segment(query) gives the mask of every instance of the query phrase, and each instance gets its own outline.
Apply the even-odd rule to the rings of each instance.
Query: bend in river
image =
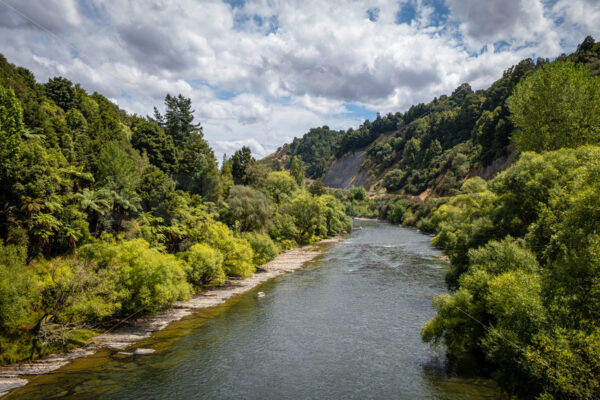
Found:
[[[499,396],[497,389],[489,380],[454,376],[445,373],[443,351],[435,352],[420,340],[420,326],[433,316],[431,297],[445,291],[443,278],[446,266],[437,260],[441,254],[430,246],[428,237],[410,230],[375,221],[356,221],[357,230],[344,241],[331,245],[325,255],[297,272],[279,277],[218,307],[200,311],[158,332],[138,346],[155,348],[158,352],[149,356],[116,358],[107,351],[78,360],[54,373],[34,378],[30,384],[10,394],[7,399],[25,398],[30,399],[238,399],[363,399],[367,398],[490,399]],[[257,291],[266,292],[266,298],[256,298]]]

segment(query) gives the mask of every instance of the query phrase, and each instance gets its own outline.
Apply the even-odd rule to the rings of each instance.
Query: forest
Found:
[[[600,265],[599,259],[600,195],[600,78],[598,72],[600,46],[588,37],[579,47],[578,52],[551,62],[528,64],[527,72],[516,82],[506,102],[506,118],[512,129],[504,136],[515,153],[515,161],[509,168],[487,181],[477,176],[460,180],[453,195],[416,202],[400,197],[373,200],[363,206],[367,213],[374,213],[392,222],[415,227],[435,235],[431,242],[443,250],[451,262],[446,281],[451,294],[441,294],[433,300],[436,316],[422,327],[422,340],[444,347],[452,360],[472,357],[493,376],[503,390],[520,398],[553,399],[594,399],[600,395],[600,325],[599,305]],[[493,154],[489,141],[478,154]]]
[[[12,65],[0,55],[0,297],[0,365],[32,359],[81,344],[116,321],[156,312],[209,287],[222,286],[229,277],[247,277],[279,252],[353,229],[342,202],[323,190],[308,190],[304,182],[304,164],[299,159],[290,171],[272,171],[257,162],[246,146],[218,165],[213,152],[204,139],[201,125],[195,122],[191,100],[180,95],[166,95],[162,112],[156,107],[152,116],[143,117],[126,113],[99,93],[91,94],[62,76],[38,84],[30,70]]]
[[[451,360],[474,359],[481,370],[491,375],[506,393],[527,399],[594,399],[600,397],[600,183],[600,44],[588,36],[573,54],[560,56],[555,60],[525,60],[510,69],[488,89],[473,92],[468,84],[462,85],[449,96],[441,96],[430,103],[413,106],[401,116],[393,137],[385,142],[368,144],[366,164],[373,173],[383,177],[381,185],[394,195],[368,197],[364,188],[352,188],[345,194],[336,193],[344,201],[349,215],[381,218],[433,234],[432,243],[444,251],[451,263],[446,279],[450,294],[441,294],[432,301],[437,314],[422,327],[422,339],[436,346],[443,346]],[[301,153],[324,146],[312,136],[310,140],[298,139],[287,148],[291,155],[308,159]],[[477,175],[483,168],[501,158],[512,160],[504,170],[486,181]],[[422,202],[402,194],[418,194],[430,188],[432,195]],[[344,152],[339,140],[325,156]],[[322,143],[327,143],[327,132],[322,131]]]
[[[150,117],[128,114],[99,93],[91,94],[62,76],[38,84],[31,72],[0,57],[0,364],[17,362],[81,344],[116,320],[155,312],[208,287],[223,285],[228,278],[246,277],[281,251],[352,230],[351,216],[378,217],[434,234],[432,241],[451,261],[446,279],[449,291],[432,300],[436,315],[421,328],[423,341],[443,346],[451,359],[472,358],[508,393],[523,398],[591,399],[600,397],[600,44],[588,36],[573,54],[552,59],[525,60],[507,70],[489,89],[473,91],[467,83],[427,104],[417,104],[404,113],[390,113],[343,132],[320,126],[281,148],[276,156],[259,162],[245,146],[219,165],[194,116],[190,98],[169,94]],[[359,149],[366,149],[366,165],[388,195],[371,199],[364,188],[352,188],[347,192],[325,188],[320,179],[337,157]],[[481,172],[498,160],[507,160],[505,169],[482,179]],[[429,189],[434,195],[418,203],[411,197]],[[305,177],[317,179],[307,188]],[[385,133],[387,141],[375,141]]]

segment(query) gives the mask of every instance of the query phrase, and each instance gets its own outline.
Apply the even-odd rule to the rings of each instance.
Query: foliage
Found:
[[[338,131],[330,130],[328,126],[316,128],[312,128],[300,138],[296,138],[288,145],[284,148],[287,154],[292,158],[296,156],[300,157],[305,163],[307,176],[315,179],[320,177],[324,174],[334,158],[339,144],[344,134],[344,131]]]
[[[287,171],[278,171],[269,173],[265,184],[265,188],[268,194],[275,203],[279,204],[286,199],[292,196],[293,192],[298,188],[296,181]]]
[[[26,252],[24,248],[9,245],[7,246],[0,244],[0,333],[10,328],[14,327],[27,320],[27,310],[32,300],[32,277],[24,268],[26,257]]]
[[[262,265],[272,260],[277,255],[278,251],[277,247],[269,236],[265,234],[249,232],[245,232],[242,236],[245,240],[246,239],[251,246],[254,254],[253,263],[258,266]]]
[[[240,185],[248,183],[248,179],[246,175],[246,171],[249,165],[253,164],[255,161],[251,154],[251,149],[244,145],[241,149],[236,151],[232,157],[230,161],[231,165],[231,170],[233,178],[235,184]]]
[[[438,208],[430,219],[437,233],[432,241],[443,249],[452,261],[448,282],[455,291],[452,295],[440,295],[434,301],[436,316],[422,327],[423,340],[435,343],[444,343],[450,353],[470,352],[483,355],[495,368],[495,377],[504,389],[523,397],[557,398],[594,398],[599,394],[597,382],[598,328],[600,299],[596,289],[600,267],[596,255],[600,249],[597,228],[600,221],[599,204],[600,147],[583,146],[576,149],[563,149],[542,154],[524,153],[516,164],[487,183],[480,179],[466,181],[460,194]]]
[[[315,196],[319,196],[325,194],[326,190],[324,186],[321,178],[319,178],[312,182],[309,188],[309,192]]]
[[[348,194],[348,199],[351,200],[355,200],[360,201],[365,200],[366,196],[366,192],[365,188],[361,186],[359,187],[354,187],[354,186],[349,189]]]
[[[250,187],[237,185],[230,190],[230,194],[227,200],[228,208],[225,218],[230,226],[240,232],[259,231],[263,231],[269,228],[270,218],[273,212],[272,204],[269,198],[263,193]]]
[[[9,65],[0,55],[0,155],[3,161],[0,173],[0,329],[0,363],[38,357],[85,341],[93,332],[82,327],[98,327],[116,317],[155,312],[205,287],[222,285],[229,276],[247,277],[255,271],[255,267],[273,258],[279,249],[297,246],[296,240],[309,242],[350,228],[342,205],[318,193],[316,197],[299,190],[297,179],[302,183],[302,169],[293,177],[287,172],[272,173],[254,161],[249,148],[243,148],[218,168],[213,152],[204,138],[200,124],[195,122],[190,100],[182,96],[166,95],[164,116],[157,109],[152,119],[129,115],[99,93],[89,94],[66,79],[58,77],[41,86],[29,71]],[[297,225],[303,218],[293,218],[289,210],[300,205],[292,201],[299,195],[306,196],[314,203],[320,225],[312,230],[303,225],[302,234]],[[250,186],[233,186],[234,180]]]
[[[291,159],[289,167],[290,173],[295,180],[298,186],[304,186],[305,169],[305,165],[302,159],[298,156],[295,156]]]
[[[600,78],[590,76],[589,70],[584,65],[576,65],[570,62],[556,62],[546,65],[520,82],[516,87],[509,103],[512,121],[518,129],[512,135],[519,151],[547,151],[566,147],[573,148],[585,144],[596,144],[600,142],[600,114],[596,111],[600,106]]]
[[[197,243],[187,251],[178,255],[189,265],[188,276],[188,280],[195,285],[202,286],[222,286],[225,282],[226,274],[223,268],[224,257],[219,251],[203,243]]]

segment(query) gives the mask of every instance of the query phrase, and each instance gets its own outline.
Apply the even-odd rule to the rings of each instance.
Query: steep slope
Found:
[[[307,168],[307,175],[312,178],[323,176],[324,185],[337,188],[347,188],[351,186],[363,186],[367,189],[399,194],[445,196],[455,194],[465,179],[475,176],[489,179],[512,164],[514,153],[510,138],[514,129],[508,107],[508,101],[516,85],[525,77],[548,64],[549,60],[540,58],[535,61],[527,59],[506,70],[501,78],[492,84],[488,89],[473,91],[469,84],[463,83],[449,95],[443,95],[427,104],[414,105],[404,113],[389,114],[385,116],[378,115],[374,121],[365,121],[360,127],[335,136],[335,140],[329,140],[323,137],[321,143],[327,143],[327,153],[315,144],[313,129],[304,137],[297,139],[275,158],[283,159],[285,155],[299,155],[312,166],[316,158],[322,161],[317,168]],[[561,56],[557,61],[568,61],[587,65],[593,75],[600,75],[600,45],[589,36],[578,47],[576,52],[568,56]],[[318,154],[336,154],[332,158],[314,157]],[[389,131],[391,135],[380,135]]]
[[[365,157],[366,150],[358,150],[360,151],[350,152],[339,158],[334,161],[325,174],[323,178],[323,184],[328,187],[344,189],[348,189],[352,186],[363,186],[366,181],[366,173],[360,169]]]

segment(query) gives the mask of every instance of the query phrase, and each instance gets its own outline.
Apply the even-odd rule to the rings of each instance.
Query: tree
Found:
[[[203,243],[197,243],[190,248],[189,251],[179,254],[179,257],[184,259],[190,267],[188,274],[188,280],[195,285],[202,286],[202,285],[213,286],[221,286],[225,283],[226,275],[223,266],[224,257],[219,251]]]
[[[270,219],[273,213],[272,203],[266,195],[261,192],[250,187],[237,185],[231,189],[230,194],[227,200],[228,208],[226,219],[228,220],[229,226],[234,227],[240,232],[255,231],[260,232],[269,228],[270,224]]]
[[[544,66],[523,80],[517,85],[509,102],[512,122],[518,127],[512,138],[520,151],[532,151],[541,152],[567,147],[573,148],[587,143],[596,144],[600,142],[600,115],[597,111],[600,107],[600,78],[590,76],[588,69],[582,65],[576,65],[570,62],[555,62]]]
[[[234,183],[231,166],[230,162],[226,159],[226,155],[224,153],[223,160],[221,170],[221,182],[222,198],[228,198],[231,187],[233,187]]]
[[[266,181],[270,171],[267,167],[259,163],[255,162],[249,164],[245,172],[247,184],[256,188],[262,188],[266,185]]]
[[[65,111],[79,107],[80,99],[78,88],[73,86],[72,82],[65,78],[61,77],[53,77],[44,85],[45,89],[46,95]]]
[[[315,196],[319,196],[325,194],[326,192],[325,186],[324,186],[321,178],[319,178],[312,182],[312,183],[309,188],[309,192]]]
[[[366,192],[365,188],[361,186],[357,187],[352,186],[349,190],[348,193],[348,199],[352,201],[353,200],[361,201],[366,199]]]
[[[305,164],[299,156],[295,156],[291,159],[290,166],[290,173],[294,178],[299,186],[303,186],[304,182],[305,174]]]
[[[161,115],[157,108],[154,108],[154,117],[152,120],[161,126],[167,134],[171,136],[175,145],[179,147],[195,134],[202,134],[202,129],[200,123],[194,124],[193,122],[194,118],[191,103],[191,99],[183,97],[180,93],[177,97],[167,94],[164,101],[165,107],[165,116]]]
[[[25,248],[8,245],[6,247],[0,240],[0,332],[27,319],[27,308],[33,300],[32,291],[32,278],[28,269],[24,267],[26,260],[26,253]]]
[[[2,186],[2,192],[6,193],[9,175],[14,171],[19,153],[19,149],[21,141],[21,134],[24,128],[23,121],[23,113],[20,105],[12,89],[5,89],[0,86],[0,161],[0,182]]]
[[[124,148],[122,144],[114,141],[108,144],[100,153],[98,165],[98,183],[102,186],[106,186],[113,190],[133,192],[137,187],[140,177],[140,173],[134,160]]]
[[[162,204],[175,189],[175,184],[164,172],[154,165],[149,165],[143,170],[138,188],[143,208],[147,211],[154,210]]]
[[[177,150],[174,145],[172,137],[165,134],[164,130],[157,124],[141,119],[140,119],[132,126],[132,134],[131,143],[133,147],[142,153],[146,153],[150,162],[151,163],[167,173],[175,172],[177,160]]]
[[[577,52],[588,51],[592,50],[593,47],[595,43],[595,41],[592,36],[588,35],[581,44],[579,44],[577,48]]]
[[[84,188],[82,192],[78,193],[73,197],[79,200],[79,207],[88,214],[89,228],[92,233],[96,233],[97,228],[100,217],[104,215],[112,209],[112,204],[109,190],[105,189],[101,189],[94,191],[87,188]]]
[[[214,158],[213,156],[200,153],[197,158],[194,164],[194,168],[191,174],[192,184],[190,191],[201,195],[207,201],[217,202],[221,199],[220,174]]]
[[[254,157],[252,157],[250,147],[244,146],[239,150],[237,150],[234,154],[231,159],[231,168],[234,181],[235,185],[246,184],[248,183],[246,174],[246,170],[250,164],[254,163],[255,161]]]
[[[141,175],[135,161],[125,150],[119,142],[112,141],[100,153],[98,165],[98,181],[101,186],[109,191],[116,219],[115,223],[116,229],[120,229],[122,221],[126,214],[137,212],[139,207],[140,199],[137,190]]]
[[[294,218],[294,222],[297,228],[297,236],[296,241],[301,244],[305,244],[309,243],[315,234],[327,233],[326,221],[321,203],[318,198],[313,197],[307,192],[303,192],[292,199],[289,214]]]
[[[277,171],[269,173],[266,183],[266,188],[267,192],[276,204],[280,204],[285,197],[289,197],[298,187],[294,178],[286,171]]]
[[[179,188],[187,191],[194,190],[196,193],[207,194],[209,187],[218,187],[219,178],[218,169],[213,151],[203,137],[201,133],[195,133],[190,136],[184,144],[179,157],[176,178]],[[210,194],[210,197],[219,195],[218,188],[215,192]],[[209,178],[212,183],[207,184]],[[203,176],[206,174],[210,174],[210,176]]]

